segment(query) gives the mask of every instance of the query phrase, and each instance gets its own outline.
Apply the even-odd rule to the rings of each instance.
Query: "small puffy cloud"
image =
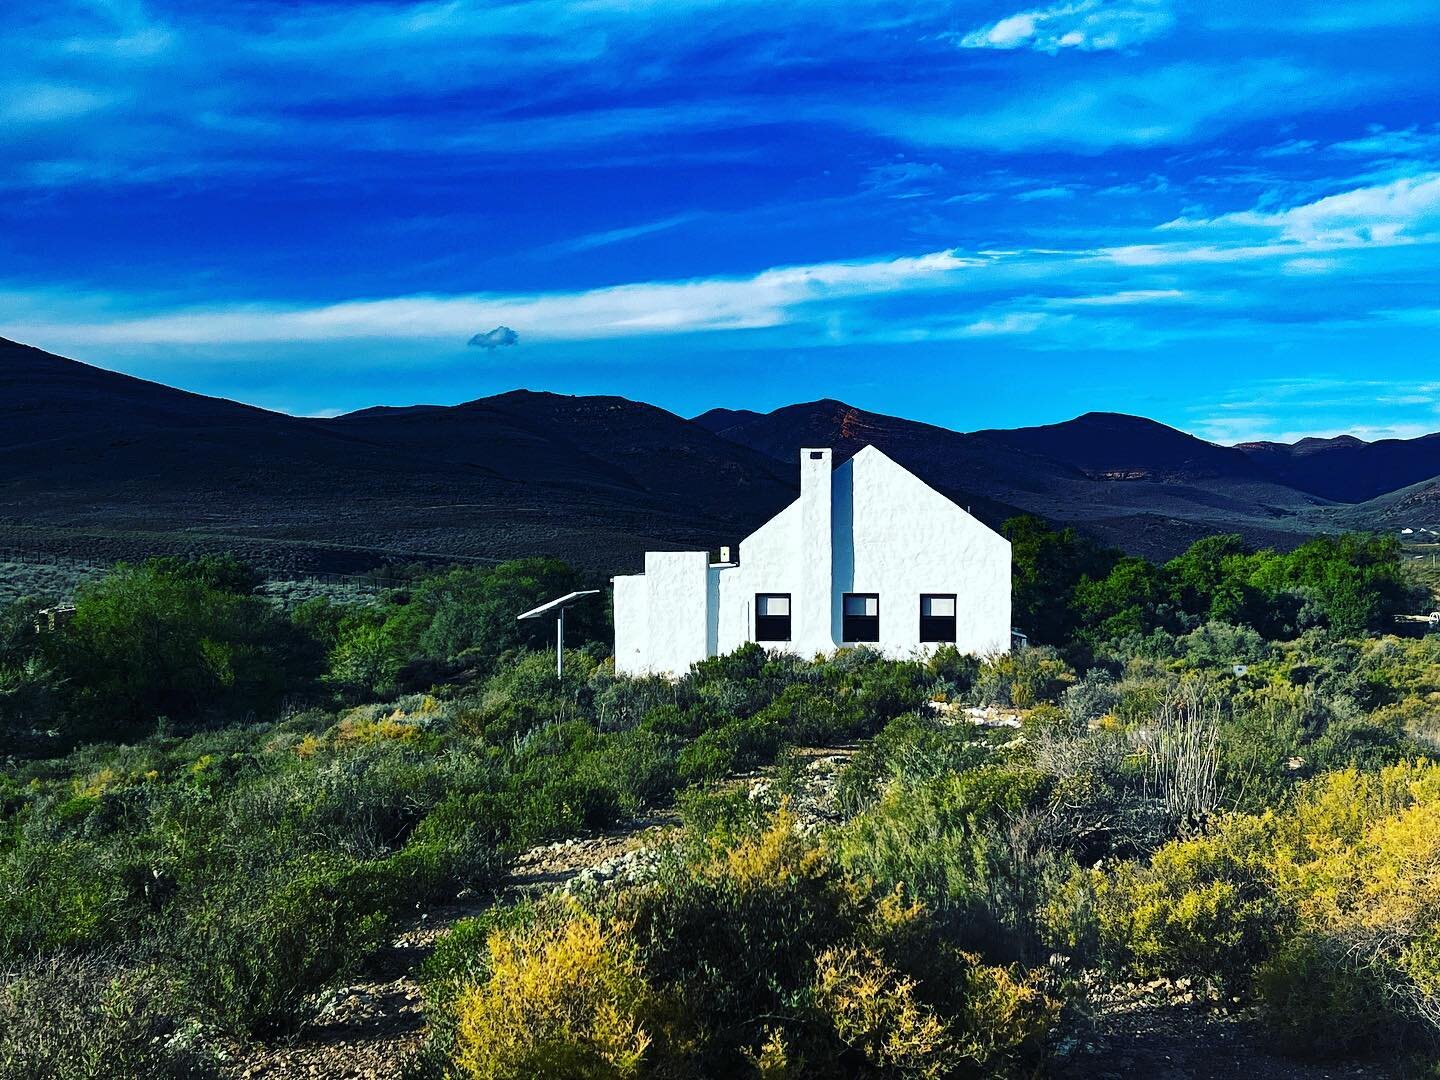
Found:
[[[1164,0],[1133,0],[1127,3],[1108,3],[1103,0],[1079,0],[1038,10],[1013,14],[962,36],[958,43],[963,48],[1013,49],[1028,48],[1053,54],[1062,50],[1101,51],[1125,49],[1169,31],[1174,20]]]
[[[519,343],[519,334],[508,326],[500,325],[488,331],[476,334],[466,343],[470,346],[482,348],[491,351],[504,347],[513,346]]]

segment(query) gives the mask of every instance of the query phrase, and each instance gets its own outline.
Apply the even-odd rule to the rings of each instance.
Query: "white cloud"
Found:
[[[1212,139],[1226,129],[1272,112],[1274,100],[1284,100],[1293,108],[1346,97],[1352,88],[1344,77],[1318,82],[1306,71],[1285,60],[1260,59],[1237,71],[1232,66],[1205,62],[1171,62],[1124,71],[1108,66],[1089,77],[1072,75],[1018,81],[999,96],[967,94],[913,102],[904,107],[853,105],[834,110],[839,122],[857,123],[918,145],[1013,152],[1021,150],[1094,152],[1122,146],[1145,147],[1184,143],[1198,137]]]
[[[899,293],[942,286],[966,269],[985,265],[986,260],[961,257],[952,251],[875,261],[842,262],[774,268],[749,277],[627,284],[579,292],[518,295],[412,296],[303,307],[270,303],[178,310],[135,317],[47,322],[23,320],[6,325],[6,336],[76,345],[196,345],[319,342],[353,339],[468,339],[478,324],[511,326],[528,341],[585,340],[657,334],[772,327],[796,320],[806,305]]]
[[[1042,328],[1051,317],[1042,312],[1011,312],[978,320],[963,327],[961,333],[972,336],[1024,335],[1034,333]]]
[[[1131,0],[1127,3],[1107,3],[1103,0],[1080,0],[1043,9],[1017,13],[963,35],[958,42],[962,48],[1009,49],[1029,48],[1053,54],[1062,50],[1099,51],[1125,49],[1163,34],[1172,27],[1174,19],[1164,0]]]
[[[1176,289],[1137,289],[1097,295],[1056,298],[1050,301],[1051,306],[1107,307],[1132,305],[1185,299],[1186,295],[1183,291]]]
[[[1278,212],[1242,211],[1207,219],[1179,218],[1160,227],[1164,229],[1217,231],[1256,230],[1271,233],[1279,240],[1314,248],[1339,248],[1374,245],[1387,246],[1414,241],[1440,230],[1440,172],[1431,172],[1331,195],[1309,203]]]
[[[109,95],[83,87],[56,83],[32,83],[6,86],[0,94],[0,121],[11,124],[39,124],[64,122],[102,109],[112,104],[114,99]]]
[[[1015,201],[1022,202],[1062,200],[1073,198],[1076,193],[1076,188],[1064,185],[1055,185],[1046,187],[1022,191],[1012,196]]]
[[[1332,272],[1339,264],[1336,260],[1327,258],[1305,257],[1286,260],[1281,266],[1281,272],[1288,275],[1320,275]]]
[[[1294,419],[1281,420],[1269,415],[1225,416],[1200,420],[1192,427],[1195,434],[1210,441],[1227,445],[1259,441],[1293,443],[1306,438],[1322,439],[1349,436],[1368,442],[1386,439],[1412,439],[1434,432],[1435,426],[1422,423],[1401,423],[1381,425],[1367,425],[1325,424],[1308,430],[1285,426]]]
[[[696,221],[701,215],[694,213],[683,213],[653,221],[594,232],[552,245],[545,250],[560,252],[580,252],[606,247],[677,228]]]
[[[1400,157],[1409,159],[1432,158],[1440,154],[1440,125],[1426,128],[1414,126],[1402,129],[1386,129],[1382,127],[1372,127],[1366,135],[1332,144],[1330,149],[1363,156]]]

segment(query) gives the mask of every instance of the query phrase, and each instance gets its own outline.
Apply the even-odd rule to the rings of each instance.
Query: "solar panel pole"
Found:
[[[556,661],[557,680],[563,680],[563,657],[565,626],[565,617],[566,607],[562,605],[557,618],[557,638]]]
[[[598,594],[599,590],[578,590],[519,614],[516,618],[520,620],[539,618],[553,611],[557,612],[556,667],[557,678],[563,678],[563,653],[564,647],[565,613],[569,605],[582,598]]]

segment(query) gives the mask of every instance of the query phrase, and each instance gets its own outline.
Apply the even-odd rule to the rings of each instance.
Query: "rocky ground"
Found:
[[[1217,1002],[1178,984],[1159,982],[1119,988],[1094,1004],[1094,1013],[1059,1041],[1059,1057],[1050,1074],[1062,1080],[1277,1080],[1397,1080],[1406,1075],[1397,1061],[1375,1060],[1332,1064],[1292,1059],[1277,1054],[1253,1013],[1234,1002]]]

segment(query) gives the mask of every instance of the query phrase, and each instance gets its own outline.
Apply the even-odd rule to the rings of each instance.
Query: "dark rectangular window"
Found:
[[[860,594],[846,593],[843,598],[843,638],[845,642],[879,642],[879,634],[878,594]]]
[[[920,597],[920,642],[944,642],[953,643],[956,639],[956,594],[925,594]]]
[[[791,641],[791,594],[762,594],[756,594],[755,605],[755,641]]]

